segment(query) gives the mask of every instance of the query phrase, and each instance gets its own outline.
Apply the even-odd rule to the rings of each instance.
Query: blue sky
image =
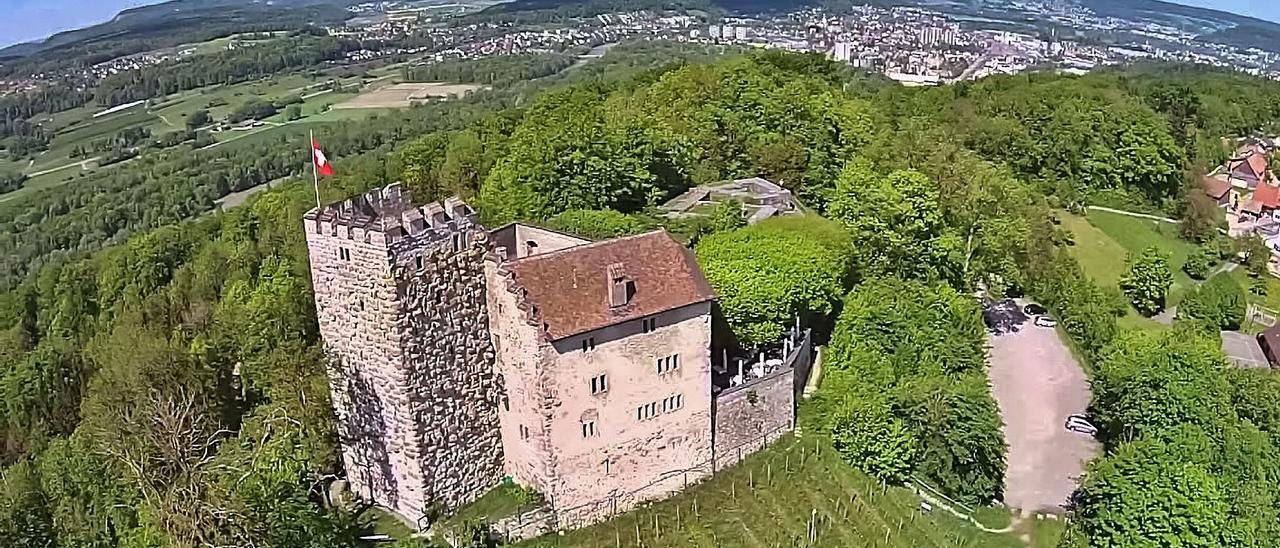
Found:
[[[1188,5],[1211,8],[1268,20],[1280,23],[1280,0],[1170,0],[1177,3]]]
[[[60,31],[84,27],[111,19],[115,14],[124,9],[157,2],[153,0],[0,0],[0,46],[39,39]]]
[[[59,31],[77,28],[108,20],[121,10],[143,4],[155,3],[159,0],[0,0],[0,13],[5,14],[0,19],[0,46],[42,38]],[[1280,0],[1173,0],[1179,3],[1213,8],[1280,22]]]

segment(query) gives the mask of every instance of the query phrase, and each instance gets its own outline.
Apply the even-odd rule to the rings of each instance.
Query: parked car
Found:
[[[1099,429],[1086,419],[1083,415],[1073,414],[1068,417],[1064,426],[1071,431],[1084,434],[1091,436],[1097,436]]]
[[[1036,326],[1042,327],[1051,328],[1056,326],[1056,320],[1053,319],[1047,316],[1038,316],[1034,322]]]
[[[1048,313],[1048,309],[1038,304],[1032,303],[1027,305],[1023,308],[1023,312],[1028,315],[1035,316],[1043,315]]]

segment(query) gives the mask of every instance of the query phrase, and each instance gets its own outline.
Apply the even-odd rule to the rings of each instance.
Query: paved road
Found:
[[[1063,513],[1087,462],[1100,452],[1100,445],[1092,438],[1064,429],[1066,416],[1075,413],[1084,413],[1090,399],[1088,379],[1054,328],[1038,327],[1015,306],[1008,306],[994,313],[1003,319],[991,337],[992,353],[989,374],[1005,425],[1004,432],[1009,447],[1007,472],[1005,482],[1005,504],[1025,512]]]

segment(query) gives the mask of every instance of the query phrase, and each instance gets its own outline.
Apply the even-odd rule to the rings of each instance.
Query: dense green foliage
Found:
[[[794,59],[763,56],[708,65],[684,67],[665,73],[651,84],[637,88],[613,88],[589,84],[541,95],[513,132],[507,155],[496,164],[482,186],[478,202],[494,221],[546,218],[567,209],[615,209],[630,213],[655,205],[696,184],[736,177],[764,175],[822,203],[844,159],[868,140],[870,127],[865,103],[845,97],[825,80],[837,69],[800,56]]]
[[[1154,315],[1164,308],[1166,298],[1173,279],[1172,273],[1169,267],[1167,255],[1155,247],[1149,247],[1136,257],[1130,257],[1128,272],[1120,279],[1120,287],[1138,312],[1148,315]]]
[[[1069,237],[1054,224],[1050,207],[1105,200],[1165,209],[1185,207],[1183,177],[1217,154],[1217,137],[1279,118],[1270,104],[1251,123],[1225,108],[1238,94],[1211,81],[1220,73],[1102,73],[1081,77],[1033,74],[930,89],[883,88],[817,56],[761,53],[705,64],[670,65],[624,44],[620,58],[447,103],[434,103],[369,120],[323,126],[324,144],[342,174],[323,183],[326,201],[399,179],[423,202],[456,193],[472,199],[490,224],[522,218],[595,238],[634,233],[658,223],[689,228],[641,213],[696,184],[758,174],[780,182],[830,221],[814,216],[778,218],[745,228],[727,205],[690,231],[725,318],[743,345],[768,344],[798,317],[816,327],[838,313],[819,399],[822,424],[844,459],[889,482],[919,478],[966,502],[984,503],[999,495],[1005,466],[999,416],[985,377],[985,333],[972,290],[1024,290],[1051,308],[1097,376],[1095,405],[1110,450],[1089,475],[1077,514],[1077,531],[1096,545],[1275,545],[1274,440],[1280,429],[1280,385],[1270,377],[1225,371],[1215,344],[1189,329],[1159,340],[1122,336],[1115,320],[1127,310],[1124,298],[1089,281],[1068,251]],[[50,192],[26,192],[0,204],[0,366],[0,537],[31,546],[145,546],[168,545],[352,546],[360,518],[325,499],[324,485],[339,468],[298,217],[314,202],[308,182],[265,192],[234,211],[204,215],[227,193],[303,172],[306,128],[294,124],[242,142],[199,151],[180,133],[176,144]],[[1221,305],[1237,295],[1212,281],[1197,291],[1187,314],[1222,322]],[[1143,265],[1127,279],[1151,303],[1167,273]],[[147,76],[156,90],[185,85],[175,74]],[[1244,79],[1249,88],[1269,98],[1276,84]],[[568,83],[528,101],[526,93],[551,83]],[[596,78],[610,65],[628,78]]]
[[[451,59],[425,65],[407,67],[402,70],[402,77],[408,82],[458,82],[500,85],[552,75],[576,63],[576,57],[568,54],[550,53],[525,54],[504,55],[474,59]]]
[[[986,330],[977,303],[945,285],[904,281],[888,278],[865,282],[847,296],[824,366],[824,407],[831,417],[829,426],[838,449],[853,463],[887,481],[900,481],[913,473],[963,501],[978,505],[1000,496],[1005,468],[1005,446],[997,407],[986,383]]]
[[[27,178],[25,175],[18,173],[0,172],[0,193],[12,191],[18,189],[26,182]]]
[[[1092,465],[1079,494],[1076,514],[1079,529],[1094,546],[1272,546],[1280,535],[1280,502],[1274,488],[1280,476],[1275,424],[1266,411],[1275,409],[1275,378],[1261,379],[1256,372],[1230,372],[1224,362],[1216,334],[1201,335],[1195,330],[1179,329],[1158,335],[1135,333],[1119,338],[1103,355],[1095,375],[1093,408],[1107,436],[1108,454]]]
[[[552,228],[590,239],[605,239],[642,233],[650,228],[651,224],[638,216],[625,214],[611,210],[570,210],[559,214],[547,220],[547,225]]]
[[[1179,318],[1188,318],[1201,321],[1214,330],[1238,330],[1244,319],[1246,311],[1246,295],[1234,277],[1229,272],[1223,272],[1214,276],[1184,297],[1177,309]]]
[[[846,288],[850,273],[852,241],[833,223],[815,216],[771,218],[752,226],[706,236],[695,246],[699,263],[716,294],[721,312],[741,344],[753,346],[777,341],[798,316],[806,326],[834,311]]]
[[[75,545],[196,545],[252,542],[264,546],[349,546],[358,530],[352,514],[315,504],[309,485],[336,467],[326,376],[319,360],[304,244],[295,222],[311,201],[308,188],[297,186],[286,192],[274,192],[233,213],[154,231],[89,259],[43,270],[39,279],[7,295],[3,303],[5,368],[2,375],[4,460],[20,463],[5,473],[5,485],[20,484],[35,505],[4,510],[1,519],[44,519],[44,529],[29,527],[18,539]]]

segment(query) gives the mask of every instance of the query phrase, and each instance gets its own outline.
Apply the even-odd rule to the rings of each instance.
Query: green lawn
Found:
[[[1177,225],[1101,211],[1089,211],[1086,217],[1062,213],[1063,226],[1072,232],[1074,239],[1073,254],[1087,275],[1099,284],[1108,287],[1115,287],[1126,271],[1128,255],[1141,253],[1146,247],[1155,246],[1169,255],[1173,281],[1167,300],[1168,306],[1175,306],[1195,283],[1182,269],[1188,255],[1195,249],[1195,245],[1179,238]],[[1122,328],[1157,329],[1164,327],[1160,324],[1132,311],[1119,321]]]
[[[527,504],[521,500],[520,489],[512,483],[511,485],[502,485],[493,489],[473,502],[461,508],[454,514],[442,522],[443,528],[447,529],[468,524],[475,521],[483,521],[487,523],[492,523],[498,520],[516,515],[536,507],[538,502]]]
[[[807,545],[805,538],[811,514],[818,515],[818,546],[857,547],[1026,547],[1014,533],[988,534],[937,508],[926,515],[919,511],[920,498],[905,488],[891,487],[884,489],[873,479],[845,463],[826,441],[810,435],[801,438],[787,437],[735,467],[723,470],[711,479],[672,498],[636,510],[589,528],[533,539],[517,545],[529,548],[562,547],[763,547]],[[989,509],[987,515],[1000,513]]]

